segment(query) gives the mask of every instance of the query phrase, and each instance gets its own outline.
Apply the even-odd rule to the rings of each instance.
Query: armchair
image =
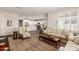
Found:
[[[19,29],[20,36],[23,38],[29,38],[31,36],[29,32],[30,31],[25,31],[21,26]]]
[[[72,32],[69,33],[68,41],[65,47],[61,47],[60,46],[59,51],[78,51],[79,49],[79,35],[75,36],[74,36]]]
[[[68,41],[65,47],[61,47],[57,50],[62,51],[75,51],[79,50],[79,45],[71,41]]]

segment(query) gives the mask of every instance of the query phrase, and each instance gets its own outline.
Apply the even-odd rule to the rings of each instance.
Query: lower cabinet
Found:
[[[10,45],[9,47],[8,37],[6,36],[0,36],[0,51],[10,51]]]

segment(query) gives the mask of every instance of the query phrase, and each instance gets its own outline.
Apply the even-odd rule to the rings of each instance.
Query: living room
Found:
[[[79,34],[78,36],[79,32],[79,26],[78,28],[79,22],[79,8],[77,7],[61,7],[63,8],[59,7],[4,7],[2,8],[1,6],[0,11],[0,32],[1,42],[0,46],[1,48],[1,52],[2,50],[15,51],[78,51],[79,49]],[[39,22],[42,29],[42,33],[40,35],[40,28],[38,31],[37,28]],[[4,37],[7,36],[7,43],[6,43],[8,47],[6,49],[5,46],[6,48],[4,41],[5,43]],[[43,28],[46,27],[46,29]]]

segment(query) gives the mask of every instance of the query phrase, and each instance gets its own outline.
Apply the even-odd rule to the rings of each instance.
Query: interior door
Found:
[[[23,20],[19,20],[19,27],[23,27]]]

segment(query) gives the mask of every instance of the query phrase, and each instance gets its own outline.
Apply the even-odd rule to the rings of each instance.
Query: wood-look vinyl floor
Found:
[[[13,40],[12,36],[11,38],[10,36],[9,38],[8,41],[9,39],[10,50],[13,51],[56,51],[57,50],[54,46],[47,43],[38,39],[38,34],[35,32],[31,32],[31,38],[30,38],[23,40],[19,39]]]

